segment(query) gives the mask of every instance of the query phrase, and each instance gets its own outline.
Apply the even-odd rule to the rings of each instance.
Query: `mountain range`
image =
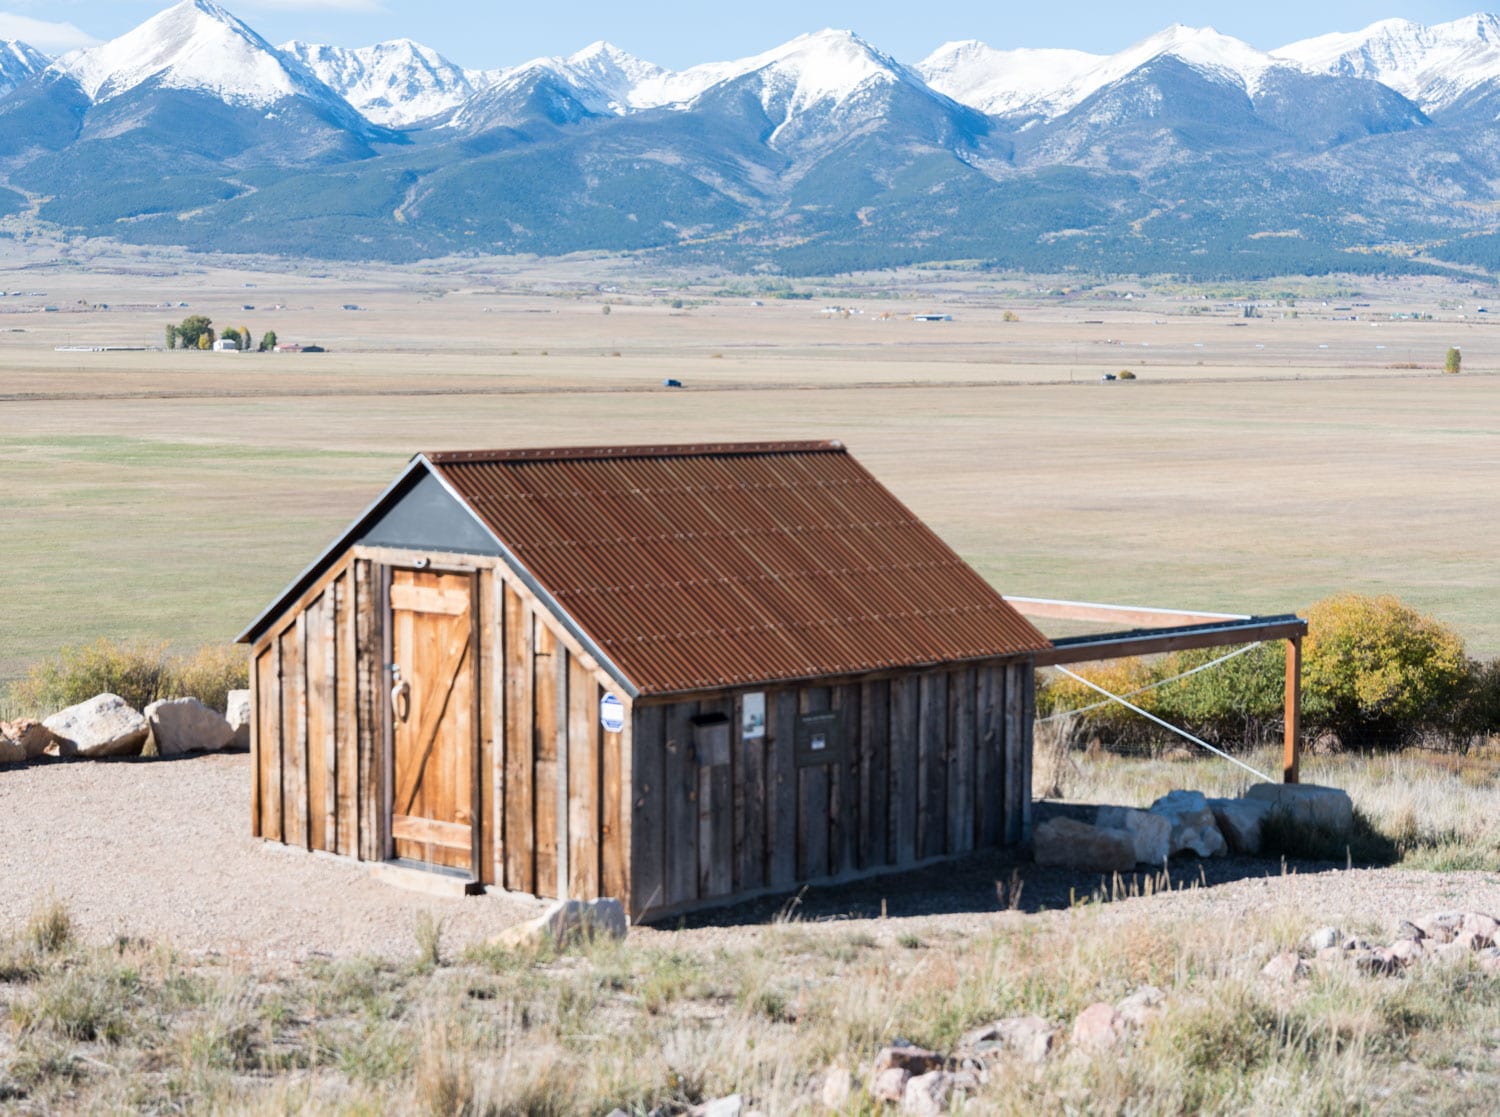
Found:
[[[326,258],[407,260],[446,255],[648,250],[727,267],[822,273],[939,260],[979,261],[993,267],[1242,276],[1326,270],[1393,271],[1500,268],[1494,185],[1500,178],[1500,18],[1483,14],[1432,27],[1390,19],[1355,33],[1325,35],[1266,52],[1207,28],[1171,27],[1112,56],[1067,50],[997,50],[977,41],[953,42],[908,65],[848,31],[820,30],[751,57],[669,71],[600,41],[575,53],[496,70],[466,70],[410,39],[354,49],[292,41],[275,47],[214,0],[182,0],[116,40],[51,59],[22,43],[0,43],[0,215],[33,206],[42,219],[66,229],[142,243]]]

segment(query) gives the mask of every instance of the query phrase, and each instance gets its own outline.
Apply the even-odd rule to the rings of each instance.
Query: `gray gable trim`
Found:
[[[499,556],[503,552],[493,534],[469,512],[466,505],[431,472],[425,472],[412,483],[370,524],[357,541],[365,545]]]
[[[237,643],[253,643],[343,554],[357,544],[499,557],[553,617],[583,647],[632,700],[641,692],[616,664],[423,456],[419,454],[379,497],[266,608],[235,638]]]

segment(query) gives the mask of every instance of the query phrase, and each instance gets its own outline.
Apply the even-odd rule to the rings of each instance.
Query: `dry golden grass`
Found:
[[[1059,1051],[1041,1067],[999,1058],[965,1113],[1177,1112],[1208,1113],[1460,1112],[1476,1103],[1471,1084],[1500,1074],[1492,1044],[1476,1041],[1500,1028],[1500,982],[1467,965],[1419,967],[1387,979],[1333,971],[1287,988],[1257,978],[1267,957],[1304,937],[1320,914],[1277,909],[1248,919],[1162,918],[1141,906],[1125,911],[1086,905],[1051,917],[997,916],[981,932],[916,941],[890,925],[784,924],[748,930],[718,944],[600,944],[564,955],[476,950],[436,968],[420,957],[408,966],[355,959],[278,969],[189,959],[143,943],[67,944],[46,953],[0,934],[0,957],[23,961],[0,974],[0,1096],[28,1111],[238,1113],[596,1114],[611,1111],[680,1113],[692,1104],[736,1091],[765,1113],[812,1112],[824,1069],[839,1065],[856,1071],[856,1092],[840,1113],[879,1112],[863,1091],[877,1049],[899,1037],[951,1053],[966,1030],[1003,1016],[1036,1013],[1060,1028]],[[1072,1051],[1066,1033],[1075,1014],[1096,1000],[1115,1002],[1147,983],[1166,993],[1165,1010],[1112,1053]]]

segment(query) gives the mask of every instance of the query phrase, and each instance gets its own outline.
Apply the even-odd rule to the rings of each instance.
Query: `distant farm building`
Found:
[[[634,918],[660,916],[741,897],[918,865],[1029,837],[1034,663],[1053,645],[836,442],[431,453],[420,456],[240,637],[253,648],[253,833],[270,841],[438,874],[473,892],[486,886],[549,897],[619,896]]]
[[[221,338],[213,342],[212,349],[216,352],[237,352],[241,349],[239,343],[233,339]]]
[[[952,318],[951,314],[944,314],[930,313],[928,314],[914,314],[911,316],[913,321],[924,322],[951,322]]]

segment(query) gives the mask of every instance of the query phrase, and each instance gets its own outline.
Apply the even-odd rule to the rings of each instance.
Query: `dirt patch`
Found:
[[[348,860],[293,851],[250,837],[248,755],[233,754],[164,761],[42,764],[0,772],[0,927],[22,924],[38,901],[51,893],[66,904],[86,939],[129,934],[190,951],[217,951],[234,958],[299,959],[317,954],[407,956],[417,952],[414,928],[420,912],[446,920],[445,941],[456,946],[483,939],[542,908],[536,901],[501,896],[469,901],[431,897],[370,880],[366,868]]]

